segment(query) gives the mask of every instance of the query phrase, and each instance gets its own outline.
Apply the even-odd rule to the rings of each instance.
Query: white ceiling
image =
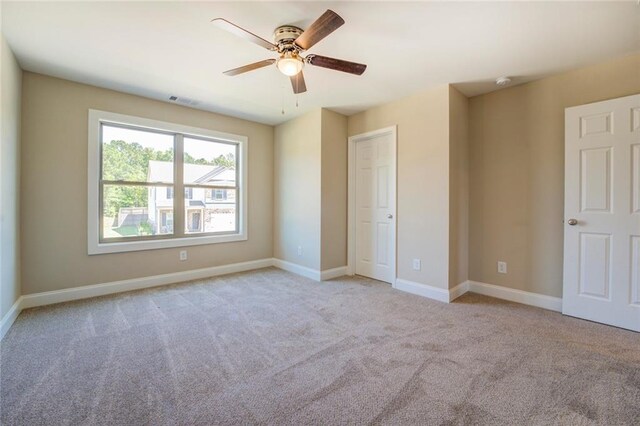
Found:
[[[272,124],[283,122],[314,108],[325,107],[348,115],[439,84],[454,83],[468,96],[495,90],[494,78],[504,75],[513,76],[515,85],[561,71],[640,51],[640,8],[635,1],[619,2],[408,2],[208,2],[86,2],[2,3],[2,31],[22,67],[27,70],[166,101],[171,94],[199,101],[198,108]],[[293,24],[305,28],[329,7],[345,19],[346,24],[312,48],[309,52],[368,64],[368,70],[360,77],[311,66],[304,69],[308,92],[299,96],[298,108],[288,79],[273,66],[234,77],[223,76],[222,71],[272,57],[272,53],[213,26],[209,21],[216,17],[223,17],[269,40],[274,29],[281,24]]]

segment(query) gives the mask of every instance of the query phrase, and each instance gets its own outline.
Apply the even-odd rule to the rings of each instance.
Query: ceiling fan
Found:
[[[222,18],[218,18],[211,20],[215,25],[264,48],[279,53],[279,59],[268,59],[223,72],[226,76],[233,76],[268,66],[276,63],[277,68],[284,74],[290,77],[294,93],[301,93],[306,92],[306,86],[302,70],[305,64],[336,70],[357,75],[361,75],[366,70],[366,65],[328,57],[313,54],[309,54],[303,57],[302,54],[345,23],[341,17],[331,10],[326,10],[306,31],[291,25],[280,26],[274,30],[274,43],[268,41]]]

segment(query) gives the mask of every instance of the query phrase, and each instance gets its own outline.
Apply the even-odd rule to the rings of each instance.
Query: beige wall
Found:
[[[347,189],[347,118],[337,113],[323,109],[317,109],[302,116],[277,126],[274,133],[275,146],[274,163],[274,256],[279,259],[316,270],[326,270],[346,265]],[[302,247],[302,254],[298,255],[298,247]]]
[[[397,272],[398,278],[443,288],[449,287],[449,145],[449,86],[444,85],[410,97],[376,107],[348,118],[348,135],[351,136],[397,124],[398,137],[397,224]],[[412,261],[415,257],[421,259],[423,268],[419,271],[412,270]]]
[[[272,257],[273,225],[273,127],[265,125],[45,76],[26,72],[23,76],[22,143],[22,199],[21,203],[22,265],[22,290],[25,294],[194,269]],[[182,262],[178,258],[179,248],[87,256],[87,111],[91,108],[249,136],[249,172],[248,241],[188,247],[189,260]]]
[[[564,172],[564,108],[634,94],[640,92],[640,54],[565,73],[470,99],[470,279],[527,291],[558,297],[562,296]],[[508,262],[508,274],[496,274],[496,263],[499,259]]]
[[[322,213],[321,224],[321,269],[325,270],[345,266],[347,262],[347,189],[348,177],[347,162],[348,158],[347,139],[347,117],[322,108],[321,125],[321,209]]]
[[[21,271],[24,294],[273,257],[321,271],[346,264],[346,214],[347,158],[346,137],[394,125],[398,125],[398,278],[449,289],[467,278],[553,296],[562,296],[562,275],[564,108],[640,92],[640,54],[467,99],[451,86],[442,86],[348,117],[321,108],[274,128],[256,123],[30,73],[22,74],[22,142],[20,138],[20,71],[2,39],[2,174],[2,225],[0,229],[2,273],[0,315],[5,313],[21,292],[18,284]],[[190,247],[188,262],[179,262],[176,249],[87,256],[86,214],[87,172],[87,109],[94,108],[249,136],[249,241]],[[21,210],[22,265],[18,256],[18,205]],[[509,273],[504,276],[496,273],[496,260],[508,261]],[[415,258],[422,259],[422,271],[413,271],[410,262]],[[20,176],[23,196],[19,205],[17,191]],[[15,158],[21,154],[21,175]]]
[[[277,126],[274,132],[275,149],[274,160],[274,232],[273,249],[274,257],[316,270],[321,268],[321,123],[322,113],[321,109],[317,109],[302,116]],[[298,255],[298,246],[302,247],[302,254]]]
[[[469,146],[468,133],[469,111],[469,100],[451,85],[449,91],[449,118],[450,168],[449,183],[450,191],[449,204],[450,208],[449,217],[450,230],[449,239],[449,288],[453,287],[468,280],[468,264],[469,247],[468,242],[469,224]]]
[[[20,126],[22,72],[3,36],[0,39],[0,119],[0,219],[0,319],[5,315],[20,296],[20,282],[19,229],[20,223],[19,200]]]

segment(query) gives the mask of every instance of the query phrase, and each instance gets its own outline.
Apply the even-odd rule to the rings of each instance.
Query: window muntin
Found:
[[[100,111],[89,110],[90,127],[89,162],[89,254],[107,253],[247,240],[246,193],[246,137],[233,135],[202,129]],[[184,139],[190,139],[187,150],[193,152],[190,143],[217,148],[217,155],[234,153],[231,160],[229,154],[223,157],[233,171],[225,174],[226,178],[223,182],[213,182],[196,181],[185,185],[183,181],[184,159]],[[134,138],[112,137],[114,127],[126,130],[129,135],[152,134],[173,138],[173,148],[165,140],[150,144],[142,137],[143,143],[137,142],[138,152],[141,146],[149,162],[141,174],[140,167],[134,167],[136,173],[116,167],[110,161],[114,155],[103,158],[103,145],[115,141],[124,141],[120,145],[130,149]],[[233,220],[226,220],[224,226],[215,227],[207,226],[207,218],[211,216],[219,223],[220,212],[210,212],[192,205],[193,201],[211,204],[213,200],[206,196],[196,196],[198,189],[204,189],[203,195],[214,189],[218,183],[227,188],[235,190],[236,196],[232,200],[236,210],[226,210],[227,217],[231,213]],[[121,204],[115,210],[111,199],[105,199],[105,192],[114,191],[117,186],[138,188],[137,202]],[[155,161],[172,163],[174,174],[162,174],[159,178],[150,164]],[[153,197],[160,193],[167,203],[152,214]],[[175,198],[176,191],[192,192],[192,200]],[[105,176],[113,179],[103,179],[103,169],[112,173]],[[145,190],[148,201],[141,201]],[[121,229],[123,225],[131,224],[129,229]],[[147,177],[145,182],[140,177],[144,173]],[[148,222],[144,222],[146,207]],[[105,204],[110,207],[105,215]],[[124,216],[136,214],[127,220]],[[103,132],[107,136],[103,141]]]

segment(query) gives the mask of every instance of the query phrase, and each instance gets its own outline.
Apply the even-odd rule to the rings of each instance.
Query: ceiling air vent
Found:
[[[189,98],[173,96],[173,95],[169,97],[170,101],[178,103],[183,105],[190,106],[195,106],[199,104],[199,101],[194,100]]]

